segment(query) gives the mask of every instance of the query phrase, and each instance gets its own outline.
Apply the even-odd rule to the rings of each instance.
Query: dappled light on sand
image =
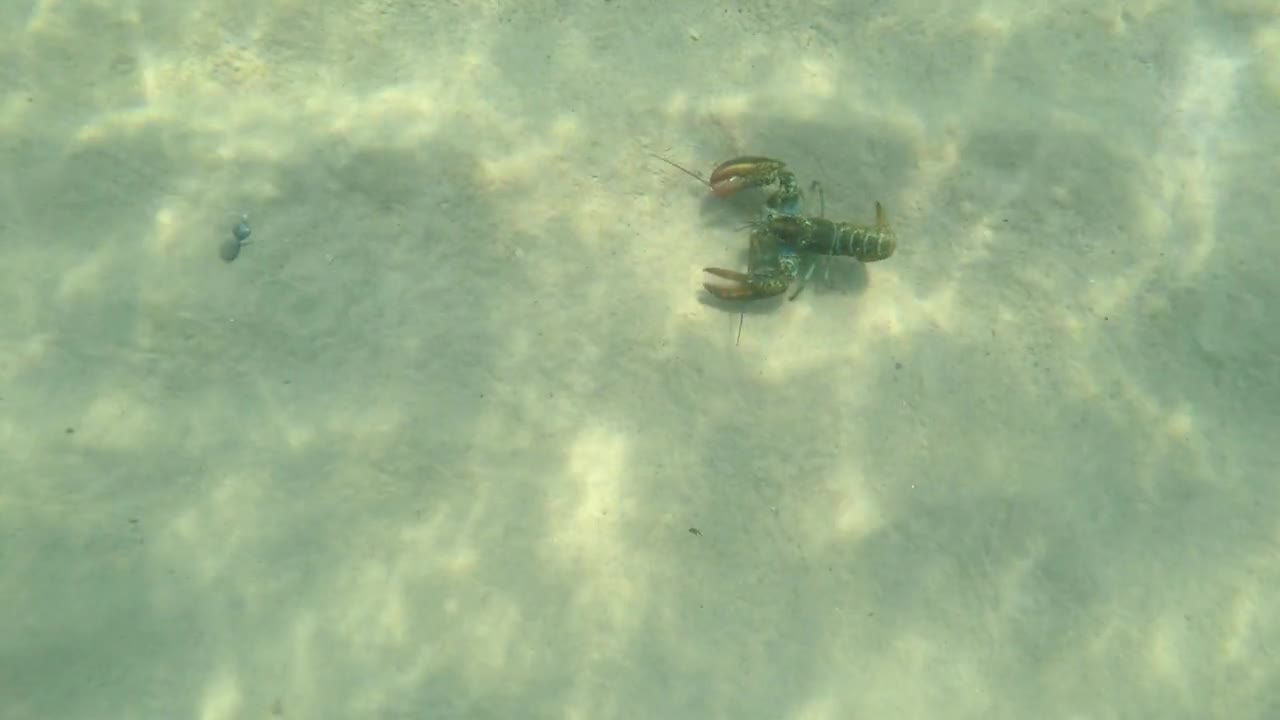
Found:
[[[1274,716],[1280,490],[1273,481],[1280,380],[1274,190],[1280,182],[1280,8],[1271,1],[740,4],[303,2],[33,0],[1,8],[0,224],[5,322],[0,325],[0,581],[0,612],[11,621],[0,658],[5,718],[790,718],[1257,718]]]

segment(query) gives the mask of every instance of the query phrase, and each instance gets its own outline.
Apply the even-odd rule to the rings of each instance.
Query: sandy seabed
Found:
[[[1247,719],[1280,717],[1280,210],[1280,7],[1273,0],[902,2],[287,2],[139,0],[126,3],[28,0],[0,8],[0,281],[5,320],[0,325],[0,720],[317,718],[354,719]],[[745,267],[742,203],[721,202],[651,152],[701,172],[742,153],[784,158],[803,183],[821,181],[827,216],[867,223],[880,200],[900,238],[897,254],[878,264],[831,260],[797,299],[748,303],[738,344],[739,307],[707,298],[703,267]],[[254,234],[233,263],[218,254],[243,213]]]

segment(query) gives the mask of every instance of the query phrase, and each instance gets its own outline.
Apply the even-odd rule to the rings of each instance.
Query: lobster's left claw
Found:
[[[766,298],[781,294],[786,290],[787,284],[771,278],[764,278],[722,268],[704,268],[705,272],[734,282],[728,285],[718,285],[704,282],[704,288],[715,297],[726,300],[745,300]]]
[[[710,283],[704,283],[705,289],[717,298],[728,300],[747,299],[753,297],[753,291],[749,284],[749,276],[743,273],[720,268],[704,268],[704,272],[733,281],[732,285],[718,285]]]

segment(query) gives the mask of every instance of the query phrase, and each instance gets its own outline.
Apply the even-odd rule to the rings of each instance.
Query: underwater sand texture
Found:
[[[1275,189],[1280,180],[1280,9],[1268,2],[795,3],[444,2],[254,3],[237,0],[61,3],[33,0],[0,8],[0,227],[5,321],[0,324],[0,618],[0,719],[301,718],[831,719],[1276,718],[1280,709],[1277,417],[1280,395]],[[744,211],[649,153],[706,173],[743,153],[783,158],[804,186],[821,181],[828,217],[866,223],[881,200],[899,237],[894,257],[865,267],[838,259],[793,302],[765,302],[738,309],[706,297],[703,267],[745,268]],[[218,251],[245,213],[254,243],[227,264]]]

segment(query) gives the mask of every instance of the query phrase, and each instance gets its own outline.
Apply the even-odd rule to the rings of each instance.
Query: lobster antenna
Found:
[[[704,178],[699,174],[684,167],[660,155],[650,152],[650,155],[670,165],[680,171],[696,179],[703,184],[712,187],[710,181]]]
[[[655,153],[649,152],[648,154],[697,180],[701,183],[715,189],[710,181],[704,178],[699,174],[680,165],[669,159]],[[739,325],[735,341],[735,347],[739,346],[745,317],[745,312],[740,312]]]

